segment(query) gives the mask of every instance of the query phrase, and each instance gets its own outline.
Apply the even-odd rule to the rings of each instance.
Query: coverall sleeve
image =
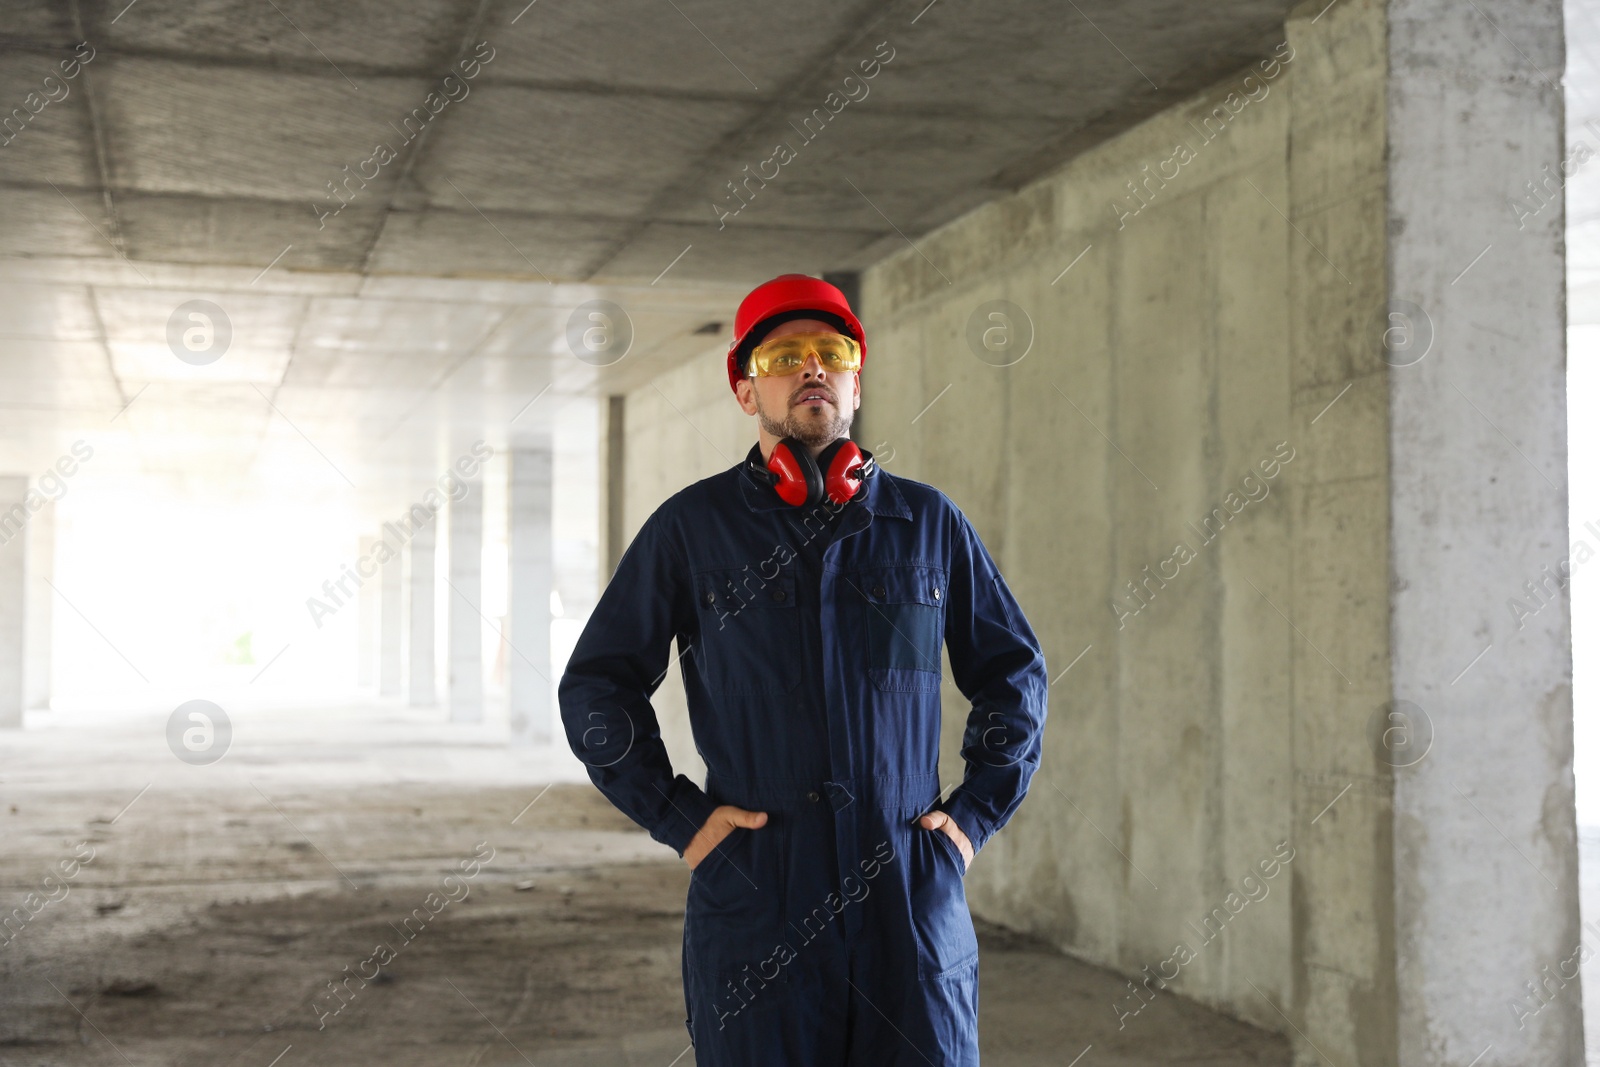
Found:
[[[672,639],[693,611],[687,563],[673,540],[671,529],[659,510],[650,516],[626,550],[576,643],[558,687],[560,712],[571,749],[585,763],[590,779],[613,804],[661,842],[681,853],[717,806],[697,784],[682,774],[675,775],[660,735],[658,719],[649,699],[666,676]]]
[[[1048,678],[1042,650],[1021,609],[969,520],[957,509],[951,557],[945,639],[955,683],[972,704],[960,750],[966,767],[962,784],[938,807],[950,815],[971,841],[975,854],[1010,818],[1021,802],[1040,762],[1047,707]]]

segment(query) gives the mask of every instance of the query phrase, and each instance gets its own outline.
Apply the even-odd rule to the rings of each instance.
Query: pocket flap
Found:
[[[716,609],[718,615],[735,614],[746,609],[793,608],[796,604],[797,581],[792,571],[780,571],[775,577],[767,578],[752,567],[710,569],[696,574],[694,584],[697,603],[700,607]]]
[[[879,565],[861,569],[848,577],[857,593],[867,601],[875,603],[916,603],[940,608],[947,593],[945,569],[928,564],[903,564]]]

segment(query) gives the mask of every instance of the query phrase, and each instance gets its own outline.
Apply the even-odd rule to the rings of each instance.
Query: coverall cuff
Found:
[[[685,775],[678,774],[671,785],[670,808],[667,815],[650,833],[654,839],[673,848],[681,857],[692,839],[705,824],[718,805],[701,788]]]
[[[963,789],[959,787],[940,807],[956,824],[967,837],[973,847],[974,858],[995,831],[988,821],[979,814],[976,799]]]

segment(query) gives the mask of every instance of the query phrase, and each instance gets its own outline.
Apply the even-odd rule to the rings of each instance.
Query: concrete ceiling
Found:
[[[298,454],[282,475],[289,485],[309,475],[396,499],[463,439],[549,433],[548,421],[514,418],[536,395],[552,414],[565,398],[626,392],[698,353],[726,347],[733,307],[750,285],[780,272],[855,270],[1273,49],[1290,0],[1073,0],[718,2],[707,0],[109,0],[8,0],[0,9],[0,116],[11,115],[0,157],[0,469],[31,470],[52,460],[77,433],[119,434],[132,471],[228,482]],[[593,299],[622,305],[635,335],[626,360],[587,360],[564,340],[575,309]],[[223,308],[234,337],[226,358],[205,367],[182,362],[169,340],[170,322],[193,299]],[[744,205],[728,188],[750,168],[772,176]],[[766,164],[780,142],[796,155]]]
[[[947,221],[1274,47],[1289,0],[1081,0],[717,2],[710,0],[411,0],[39,0],[9,2],[0,28],[0,103],[16,107],[83,40],[94,52],[64,99],[48,104],[0,154],[0,255],[101,257],[116,249],[137,260],[255,266],[369,273],[649,282],[670,266],[671,279],[746,282],[786,270],[838,270],[866,266],[903,241]],[[713,204],[737,205],[726,185],[767,160],[784,140],[798,155],[723,229]],[[337,206],[326,185],[359,170],[381,142],[396,152],[335,216],[319,222],[317,211]],[[846,104],[827,98],[875,54],[893,56]],[[442,92],[452,66],[471,56],[493,56],[468,78]],[[817,109],[827,118],[804,143],[793,126]]]

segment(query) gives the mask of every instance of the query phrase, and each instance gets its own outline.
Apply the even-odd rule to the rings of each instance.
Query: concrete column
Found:
[[[599,576],[602,583],[607,582],[614,573],[626,546],[625,517],[625,500],[627,444],[625,431],[627,399],[625,395],[615,395],[608,398],[606,430],[606,458],[603,543],[603,573]]]
[[[27,554],[27,600],[25,606],[25,631],[24,704],[28,709],[48,709],[51,698],[52,628],[54,592],[48,581],[53,578],[56,535],[55,508],[49,505],[34,515],[29,526]]]
[[[426,522],[420,523],[410,537],[405,553],[406,639],[406,679],[407,701],[410,706],[433,706],[437,700],[435,684],[435,553],[437,518],[429,518]]]
[[[358,595],[358,685],[368,689],[377,683],[382,580],[380,575],[364,579]],[[379,540],[373,537],[360,537],[358,548],[358,560],[372,559]]]
[[[1571,653],[1567,583],[1545,577],[1568,559],[1563,218],[1563,10],[1561,0],[1389,0],[1389,313],[1405,315],[1420,339],[1389,362],[1392,688],[1413,736],[1432,732],[1428,756],[1394,771],[1394,890],[1399,1047],[1401,1067],[1444,1065],[1578,1067],[1584,1058],[1578,981],[1563,978],[1600,939],[1579,929],[1572,745]],[[1422,329],[1433,339],[1423,356]]]
[[[386,542],[392,553],[382,565],[379,599],[379,696],[398,697],[402,694],[403,669],[402,626],[403,622],[402,597],[402,560],[400,546]]]
[[[550,675],[550,596],[553,580],[552,451],[547,448],[515,448],[509,458],[508,511],[509,579],[507,628],[508,698],[510,735],[513,744],[547,744],[554,738],[554,695]]]
[[[26,573],[27,526],[34,517],[22,503],[28,492],[28,479],[24,476],[0,476],[0,728],[21,728],[24,700]]]
[[[448,696],[451,720],[457,722],[480,722],[483,717],[483,665],[481,631],[483,528],[483,495],[481,482],[468,482],[465,498],[451,501],[449,513],[448,660]]]

